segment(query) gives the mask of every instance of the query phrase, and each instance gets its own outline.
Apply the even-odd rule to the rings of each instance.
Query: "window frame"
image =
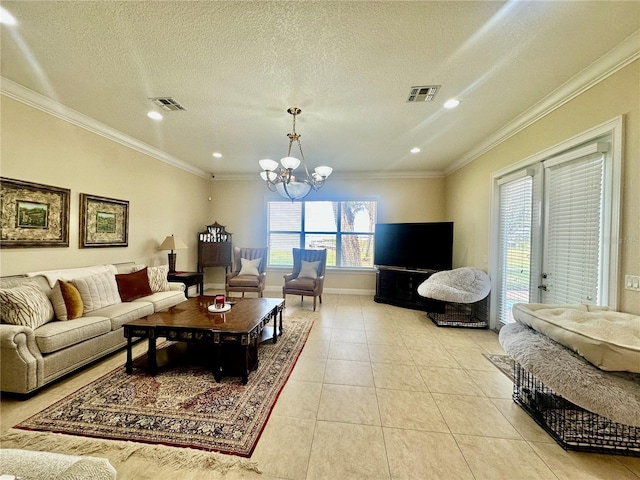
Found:
[[[603,233],[605,241],[603,246],[601,271],[604,279],[602,293],[603,303],[615,310],[618,304],[620,220],[620,211],[622,192],[622,164],[624,116],[621,115],[610,120],[491,174],[491,200],[489,268],[489,274],[492,280],[492,292],[498,292],[500,254],[498,250],[499,246],[494,240],[499,236],[499,201],[500,191],[498,183],[501,178],[529,167],[536,167],[545,160],[605,136],[610,136],[611,154],[610,161],[605,163],[603,193]],[[490,328],[498,329],[502,326],[498,319],[498,297],[492,295],[490,307]],[[534,218],[532,235],[542,237],[542,226],[539,218]],[[537,265],[539,271],[542,265]],[[542,214],[538,208],[538,215]]]
[[[331,270],[333,269],[341,271],[362,271],[367,272],[375,270],[372,257],[370,266],[341,266],[342,252],[342,237],[346,235],[370,236],[375,243],[375,224],[378,222],[379,198],[367,197],[329,198],[315,198],[311,200],[306,200],[296,201],[296,203],[301,204],[301,219],[300,230],[271,230],[270,203],[292,203],[284,199],[273,197],[265,197],[266,235],[266,242],[271,253],[271,245],[270,240],[272,234],[276,234],[299,235],[298,248],[305,248],[307,236],[314,235],[328,235],[335,236],[335,265],[327,264],[326,268]],[[342,204],[349,202],[374,202],[375,217],[373,223],[374,227],[371,232],[363,231],[342,231]],[[336,231],[306,231],[306,220],[307,204],[316,202],[320,203],[336,203],[338,207],[336,218]],[[271,255],[269,255],[267,267],[271,269],[283,268],[288,269],[292,267],[294,263],[288,264],[271,264]],[[371,257],[373,256],[373,242],[371,250]]]

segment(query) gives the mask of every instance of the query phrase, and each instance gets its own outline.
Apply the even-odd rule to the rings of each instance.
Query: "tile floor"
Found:
[[[302,305],[298,297],[288,296],[285,317],[305,309],[314,320],[314,325],[302,354],[275,407],[252,457],[263,471],[262,475],[233,472],[223,478],[300,479],[312,480],[391,479],[474,479],[478,480],[563,479],[640,479],[640,458],[565,452],[511,400],[512,383],[483,357],[483,353],[503,354],[496,335],[493,331],[437,327],[421,312],[375,303],[372,297],[345,295],[323,295],[323,303],[315,313],[310,312],[312,303],[308,297]],[[124,362],[124,354],[120,353],[60,383],[29,400],[21,402],[2,400],[0,413],[1,429],[6,429],[80,386]],[[155,478],[165,478],[157,471]],[[183,478],[193,478],[186,471]]]

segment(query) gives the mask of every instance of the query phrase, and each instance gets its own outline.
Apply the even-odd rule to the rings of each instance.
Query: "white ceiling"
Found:
[[[285,157],[291,122],[287,107],[301,107],[297,128],[310,168],[326,163],[334,168],[334,175],[363,174],[408,175],[446,173],[523,119],[522,114],[553,99],[552,92],[593,70],[588,68],[635,33],[634,44],[640,30],[640,2],[596,1],[470,1],[369,2],[119,1],[3,1],[1,5],[16,17],[17,26],[2,26],[1,72],[4,92],[12,82],[56,101],[200,171],[213,173],[218,177],[258,175],[257,159]],[[173,96],[187,111],[165,113],[162,122],[153,122],[145,114],[154,107],[148,97]],[[406,103],[411,86],[442,85],[433,103]],[[442,103],[453,96],[462,101],[458,109],[444,110]],[[221,160],[211,157],[214,150],[223,153]],[[408,153],[412,147],[422,148],[419,154]]]

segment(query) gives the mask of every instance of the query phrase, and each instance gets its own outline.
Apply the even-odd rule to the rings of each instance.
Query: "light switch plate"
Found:
[[[628,290],[636,291],[640,291],[640,276],[629,275],[625,275],[625,289]]]

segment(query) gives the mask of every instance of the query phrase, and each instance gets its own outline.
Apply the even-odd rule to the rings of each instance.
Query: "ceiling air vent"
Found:
[[[187,110],[174,99],[170,97],[156,97],[154,98],[149,98],[151,101],[162,109],[166,111],[182,111]]]
[[[441,85],[433,85],[431,86],[413,86],[407,99],[407,102],[431,102],[434,98],[438,91]]]

